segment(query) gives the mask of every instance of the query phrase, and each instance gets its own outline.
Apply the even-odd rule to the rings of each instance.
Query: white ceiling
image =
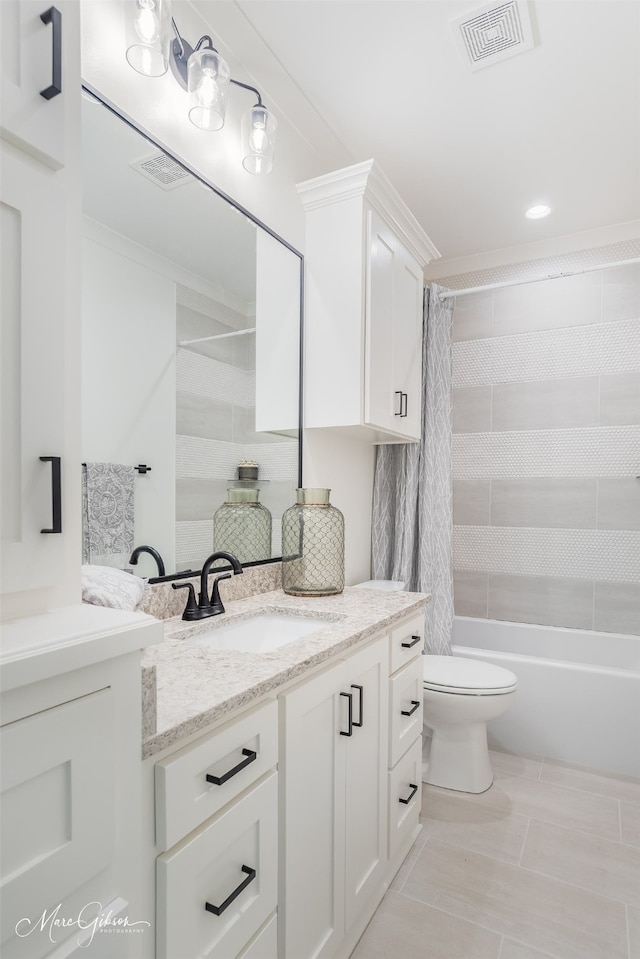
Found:
[[[242,28],[236,35],[236,54],[254,77],[263,80],[274,112],[285,115],[318,153],[323,173],[344,164],[374,157],[412,210],[444,258],[461,257],[640,219],[640,3],[635,0],[533,0],[529,4],[536,44],[534,49],[473,72],[458,51],[450,21],[482,5],[471,0],[238,0],[234,4],[192,0],[215,29],[216,18],[232,7]],[[528,221],[523,214],[530,205],[545,202],[553,208],[546,220]]]

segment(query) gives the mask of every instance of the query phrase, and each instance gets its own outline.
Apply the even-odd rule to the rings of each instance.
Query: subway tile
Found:
[[[485,804],[477,803],[463,795],[425,785],[423,789],[423,803],[421,821],[430,839],[438,839],[507,862],[518,863],[523,847],[529,821],[528,817],[513,813],[507,808],[496,814],[496,808]]]
[[[621,802],[621,834],[622,842],[633,846],[640,847],[640,806],[636,803]],[[637,900],[640,902],[640,895]]]
[[[640,901],[640,850],[620,843],[588,835],[577,830],[565,828],[532,820],[528,831],[521,862],[522,867],[563,881],[613,899],[633,905]]]
[[[478,386],[452,390],[452,427],[454,433],[482,432],[491,430],[491,386]]]
[[[178,479],[176,483],[176,521],[212,520],[215,511],[226,500],[229,483],[225,480]]]
[[[640,634],[640,587],[638,583],[600,582],[595,582],[594,614],[594,629],[606,632],[616,632],[632,634]]]
[[[471,956],[475,959],[497,959],[501,943],[500,935],[467,921],[464,917],[456,917],[415,899],[409,899],[390,890],[385,897],[351,955],[351,959],[388,959],[392,956],[399,957],[424,956],[426,948],[430,959],[464,959]]]
[[[490,515],[491,509],[490,503],[491,491],[491,484],[489,480],[455,480],[453,484],[453,525],[489,525],[491,521]]]
[[[582,766],[545,759],[540,774],[540,779],[544,781],[620,800],[640,804],[640,781],[633,777],[621,775],[615,776],[608,773],[601,773],[595,770]]]
[[[542,478],[531,478],[497,479],[491,480],[491,525],[555,528],[596,528],[596,504],[597,482],[595,478],[574,477]]]
[[[628,933],[629,941],[629,959],[637,959],[640,955],[640,908],[627,906]]]
[[[531,283],[494,291],[494,313],[493,332],[495,336],[546,329],[551,329],[601,322],[601,294],[602,280],[600,272],[555,279],[552,283]]]
[[[599,529],[640,530],[640,480],[635,477],[625,477],[623,478],[599,478],[598,483],[598,518],[597,525]]]
[[[640,317],[640,265],[636,264],[602,271],[602,318],[604,322],[615,321]]]
[[[603,426],[634,425],[640,424],[640,372],[623,372],[600,376],[600,402],[599,423]]]
[[[587,376],[514,383],[498,384],[493,387],[492,400],[492,428],[494,432],[513,430],[548,429],[583,427],[598,425],[599,382],[597,376]]]
[[[466,295],[456,300],[453,319],[453,342],[489,337],[492,335],[493,307],[493,291]]]
[[[454,606],[456,615],[487,618],[487,607],[488,573],[483,572],[460,570],[454,570],[453,576],[454,582]]]
[[[220,400],[215,400],[202,396],[178,391],[176,398],[176,432],[181,435],[193,436],[224,441],[231,441],[233,437],[234,407]]]
[[[555,959],[551,954],[537,950],[512,940],[504,939],[502,949],[499,959]]]
[[[562,882],[477,853],[431,839],[425,846],[405,884],[404,894],[463,918],[560,959],[628,959],[625,905]]]
[[[585,629],[592,629],[593,613],[593,584],[587,580],[538,576],[520,576],[490,573],[489,578],[488,605],[488,617],[492,619]]]

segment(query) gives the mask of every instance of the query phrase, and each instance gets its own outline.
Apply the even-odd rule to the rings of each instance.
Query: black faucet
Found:
[[[134,549],[129,560],[130,565],[137,565],[139,556],[144,552],[148,553],[155,559],[158,569],[158,576],[165,576],[165,566],[161,556],[155,548],[147,545],[143,545]]]
[[[219,595],[219,581],[244,572],[237,557],[233,554],[223,551],[218,551],[209,556],[202,567],[200,583],[200,595],[197,605],[195,598],[195,591],[192,583],[171,584],[174,589],[185,588],[189,590],[189,594],[186,606],[181,619],[191,621],[206,618],[224,613],[225,609]],[[223,573],[215,578],[210,600],[208,594],[208,579],[211,568],[217,560],[224,560],[231,564],[234,573]]]

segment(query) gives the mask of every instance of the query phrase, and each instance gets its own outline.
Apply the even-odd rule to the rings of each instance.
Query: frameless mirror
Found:
[[[84,561],[128,567],[127,549],[112,536],[115,526],[133,524],[133,546],[148,546],[159,553],[167,576],[198,570],[214,548],[234,552],[244,565],[280,557],[281,515],[295,499],[295,488],[301,484],[300,397],[301,255],[99,100],[89,97],[82,104],[83,166],[82,425]],[[150,552],[141,553],[134,572],[156,578],[161,570]],[[91,510],[92,491],[100,494],[101,511]]]

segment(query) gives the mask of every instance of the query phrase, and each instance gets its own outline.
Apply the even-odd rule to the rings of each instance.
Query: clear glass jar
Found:
[[[223,550],[235,554],[242,563],[271,559],[272,519],[270,511],[259,502],[259,489],[238,489],[232,488],[227,490],[228,500],[220,506],[214,515],[213,522],[214,531],[213,538],[213,551]]]
[[[282,520],[282,584],[284,592],[292,595],[307,596],[321,596],[341,593],[344,588],[344,518],[342,513],[329,502],[330,489],[309,488],[296,490],[297,502],[284,512]]]

